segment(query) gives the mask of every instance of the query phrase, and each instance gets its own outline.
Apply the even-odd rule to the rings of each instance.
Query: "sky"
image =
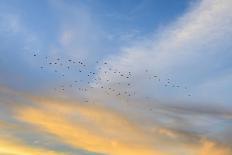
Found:
[[[0,0],[0,7],[0,151],[0,155],[151,155],[232,155],[232,100],[231,96],[232,88],[232,0],[226,0],[92,0],[24,0]]]

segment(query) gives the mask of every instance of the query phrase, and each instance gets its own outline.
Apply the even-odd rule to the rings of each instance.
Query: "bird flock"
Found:
[[[43,57],[38,53],[34,53],[33,56],[44,59],[40,69],[44,71],[46,70],[53,71],[57,77],[61,78],[61,80],[65,81],[71,77],[71,80],[53,88],[53,90],[60,93],[64,93],[67,90],[71,89],[79,93],[86,93],[92,89],[97,89],[97,91],[101,90],[107,95],[117,97],[121,96],[129,98],[137,95],[135,88],[136,84],[133,79],[136,79],[136,75],[131,71],[121,71],[117,68],[113,68],[109,61],[104,61],[96,60],[94,66],[98,67],[92,70],[91,70],[89,66],[87,65],[87,61],[80,60],[70,59],[59,57],[49,57],[47,56]],[[144,77],[151,81],[155,81],[165,88],[171,88],[187,90],[189,88],[186,86],[178,85],[169,78],[163,79],[157,75],[151,74],[148,69],[144,69]],[[187,96],[192,96],[188,92]],[[66,74],[70,73],[71,76]],[[85,101],[88,102],[88,100]]]

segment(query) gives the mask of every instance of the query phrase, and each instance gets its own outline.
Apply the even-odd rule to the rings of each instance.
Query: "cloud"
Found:
[[[180,105],[176,107],[165,106],[165,104],[148,106],[154,110],[148,112],[141,103],[132,103],[130,106],[124,105],[125,109],[130,108],[130,110],[115,109],[114,107],[100,103],[82,103],[75,100],[55,99],[44,97],[31,96],[30,94],[22,94],[5,87],[1,87],[1,91],[4,95],[1,99],[1,104],[4,105],[4,114],[8,116],[6,120],[5,115],[0,123],[5,136],[14,133],[15,138],[24,133],[22,138],[30,137],[29,130],[36,135],[39,137],[53,137],[57,140],[50,142],[57,144],[65,144],[71,147],[97,153],[112,154],[156,154],[178,155],[183,154],[197,155],[204,151],[219,153],[221,152],[229,154],[230,130],[224,125],[225,129],[219,132],[214,132],[210,129],[205,135],[202,131],[206,130],[199,124],[202,124],[208,128],[212,125],[212,129],[218,130],[218,125],[221,126],[221,124],[212,124],[221,114],[221,111],[209,110],[206,114],[201,110],[184,107]],[[205,150],[206,140],[213,144]],[[218,138],[220,142],[214,140]],[[223,117],[221,116],[221,120],[224,120]],[[211,139],[204,139],[206,137]],[[13,97],[15,101],[12,101]],[[225,134],[225,130],[228,130]]]
[[[208,155],[206,154],[214,155],[227,155],[231,154],[231,149],[228,148],[224,148],[220,146],[216,146],[218,145],[214,142],[207,140],[202,140],[201,145],[202,143],[202,147],[198,150],[196,154],[199,155]]]
[[[97,89],[88,95],[99,98],[99,103],[84,103],[75,100],[53,99],[45,97],[38,98],[26,93],[16,91],[0,86],[0,103],[2,107],[0,111],[0,124],[1,130],[0,135],[15,133],[11,138],[0,138],[0,153],[11,154],[60,154],[41,147],[31,146],[15,139],[22,137],[26,139],[31,136],[28,132],[32,132],[33,136],[46,137],[53,137],[57,140],[51,142],[68,145],[72,148],[81,149],[98,153],[117,155],[132,154],[157,155],[203,155],[207,154],[218,155],[231,155],[231,115],[230,104],[220,105],[215,103],[230,103],[231,77],[231,61],[232,55],[230,51],[231,47],[232,34],[231,30],[232,24],[231,8],[232,4],[231,0],[203,0],[198,2],[184,15],[175,22],[158,32],[152,37],[141,40],[136,40],[127,47],[122,47],[121,54],[110,57],[109,67],[125,72],[131,71],[135,79],[129,81],[125,81],[121,78],[110,75],[106,77],[112,80],[102,85],[114,86],[115,82],[131,82],[136,90],[136,95],[155,97],[149,101],[139,97],[122,104],[126,99],[122,97],[107,97]],[[57,15],[60,21],[58,37],[47,44],[51,45],[51,51],[45,50],[44,54],[57,51],[65,55],[83,57],[90,55],[94,59],[93,53],[97,55],[100,48],[106,50],[105,45],[99,46],[107,35],[94,19],[96,17],[84,6],[73,6],[61,1],[52,1],[55,12],[64,16]],[[0,14],[0,29],[1,39],[9,38],[13,40],[2,45],[0,51],[15,51],[15,49],[31,49],[38,44],[37,36],[30,32],[18,14]],[[144,80],[144,71],[147,67],[149,74],[158,74],[162,79],[171,76],[173,80],[190,86],[190,91],[194,94],[194,98],[185,98],[181,90],[169,91],[160,87],[152,88],[150,80]],[[20,64],[16,63],[14,70],[20,71],[21,74],[5,74],[0,77],[1,82],[6,80],[10,83],[21,84],[25,88],[24,82],[14,79],[24,74],[17,68]],[[26,55],[4,52],[9,55],[0,61],[0,69],[9,70],[3,67],[13,65],[5,58],[14,56],[15,61]],[[133,36],[125,34],[123,38],[127,41],[132,40]],[[164,100],[171,98],[167,103],[155,99],[160,98]],[[103,72],[99,72],[99,77],[106,78]],[[42,84],[31,77],[33,83]],[[28,57],[24,57],[29,61],[35,61]],[[117,89],[126,90],[121,85]],[[31,65],[39,62],[30,62]],[[100,57],[105,56],[104,51]],[[68,51],[68,54],[60,51]],[[202,102],[194,102],[198,99]]]
[[[227,119],[229,120],[232,116],[232,112],[231,109],[227,109],[226,107],[214,104],[215,103],[202,103],[202,105],[195,104],[191,102],[187,103],[172,103],[174,104],[162,103],[156,106],[159,107],[161,109],[168,110],[166,111],[172,112],[185,114],[192,115],[202,115],[216,118]],[[154,107],[156,107],[155,105]]]
[[[107,102],[107,104],[96,102],[82,103],[77,100],[54,99],[46,97],[36,97],[29,94],[21,93],[2,86],[0,90],[3,96],[0,101],[3,107],[3,120],[0,124],[4,126],[4,130],[8,130],[12,133],[21,133],[32,129],[33,128],[37,135],[45,136],[52,135],[59,140],[54,142],[63,143],[76,148],[101,153],[111,154],[116,151],[114,149],[120,150],[122,154],[127,151],[132,152],[130,148],[135,147],[139,149],[135,152],[145,151],[154,153],[154,152],[174,154],[174,146],[176,151],[188,152],[193,144],[196,148],[193,150],[197,150],[203,145],[201,139],[205,137],[210,138],[215,145],[221,145],[226,148],[230,146],[230,137],[231,132],[229,124],[231,112],[227,109],[210,106],[210,108],[202,106],[194,106],[193,103],[185,104],[177,104],[161,103],[157,102],[147,103],[143,100],[138,100],[133,103],[124,103],[122,108],[122,104],[118,103],[117,106],[113,106]],[[184,147],[183,144],[189,144]],[[166,146],[164,150],[162,146]],[[11,116],[6,118],[4,116]]]
[[[47,132],[56,136],[63,142],[65,142],[73,146],[84,149],[90,151],[101,153],[112,154],[145,154],[165,154],[160,151],[151,149],[147,145],[151,139],[146,139],[145,133],[141,131],[138,127],[124,118],[120,116],[109,109],[106,109],[89,105],[73,104],[67,103],[69,106],[65,105],[63,101],[42,100],[40,104],[47,105],[40,108],[32,108],[28,107],[19,111],[19,119],[26,122],[34,125],[46,132]],[[132,146],[135,149],[131,150]],[[152,148],[154,146],[149,146]]]
[[[8,155],[7,154],[13,155],[17,155],[21,154],[26,155],[39,155],[43,154],[50,155],[65,155],[64,153],[60,153],[55,151],[43,149],[44,148],[35,147],[25,144],[22,142],[12,137],[4,137],[0,136],[0,154]]]
[[[230,101],[228,93],[224,92],[232,87],[231,82],[228,81],[224,83],[216,80],[223,79],[231,76],[230,61],[232,55],[230,51],[231,47],[232,34],[231,29],[232,23],[231,8],[232,4],[230,0],[217,0],[213,1],[209,0],[203,0],[195,3],[183,16],[179,17],[177,21],[158,32],[154,33],[154,36],[143,40],[135,40],[131,46],[123,47],[120,54],[112,55],[109,59],[111,67],[126,72],[131,71],[135,76],[134,82],[136,86],[135,87],[140,94],[147,94],[155,98],[160,98],[164,100],[182,99],[187,100],[189,99],[185,97],[186,93],[180,90],[170,91],[172,90],[163,89],[158,86],[156,88],[152,87],[151,81],[140,79],[144,79],[144,70],[147,69],[153,74],[159,75],[162,79],[170,78],[176,82],[190,87],[190,91],[196,96],[190,100],[201,101],[210,101],[226,103]],[[106,78],[110,78],[112,83],[124,80],[119,77],[115,77],[113,74]],[[104,79],[104,73],[100,71],[99,75]]]
[[[110,108],[104,107],[97,105],[79,103],[75,101],[61,100],[45,98],[36,98],[32,99],[39,104],[35,106],[26,106],[23,108],[18,108],[16,111],[15,117],[22,122],[30,124],[42,134],[50,134],[58,138],[60,142],[68,144],[74,147],[79,148],[93,152],[114,155],[134,154],[155,155],[181,155],[179,154],[200,155],[204,151],[219,153],[217,155],[229,155],[230,151],[227,147],[208,139],[209,142],[202,142],[203,136],[195,135],[197,141],[191,141],[192,137],[191,134],[184,134],[178,131],[160,126],[157,124],[153,124],[153,127],[146,126],[146,124],[142,125],[140,121],[133,119],[135,117],[129,117],[123,113],[114,110]],[[208,147],[208,143],[213,144]]]

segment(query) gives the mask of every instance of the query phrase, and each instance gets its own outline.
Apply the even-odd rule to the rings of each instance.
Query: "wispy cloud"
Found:
[[[218,0],[212,1],[208,0],[204,0],[193,4],[192,8],[188,10],[188,12],[177,20],[177,21],[158,32],[154,33],[154,37],[151,37],[144,40],[135,40],[134,45],[127,47],[121,48],[121,54],[112,56],[109,61],[112,61],[112,68],[116,68],[123,71],[131,71],[139,77],[143,77],[144,71],[147,68],[153,74],[157,74],[165,78],[169,77],[178,82],[190,86],[191,90],[195,95],[194,100],[203,101],[228,102],[229,95],[226,93],[221,94],[220,91],[224,92],[231,88],[231,83],[227,80],[222,83],[216,79],[223,79],[230,76],[231,71],[229,67],[231,57],[231,53],[229,49],[231,49],[231,28],[232,23],[231,8],[231,1],[227,0],[220,1]],[[151,87],[151,83],[144,80],[143,82],[137,83],[138,87],[137,89],[144,88],[142,93],[149,93],[153,91],[157,92],[157,97],[153,94],[156,97],[167,98],[172,98],[186,99],[183,94],[183,92],[175,91],[170,92],[166,91],[155,91],[156,89]],[[115,79],[112,82],[120,80],[112,76],[111,79]],[[99,73],[104,79],[104,73]],[[139,79],[139,78],[134,80],[135,84]],[[209,98],[210,94],[211,101]]]
[[[31,96],[31,94],[23,94],[3,87],[0,91],[4,93],[0,101],[4,108],[4,113],[8,113],[6,118],[0,115],[1,122],[0,123],[2,133],[7,136],[12,136],[11,140],[2,139],[1,146],[10,150],[15,150],[15,152],[25,151],[29,154],[45,152],[49,150],[56,150],[58,155],[62,149],[58,151],[56,147],[50,148],[49,145],[26,145],[32,141],[25,140],[33,134],[33,142],[40,137],[39,141],[43,142],[42,137],[45,137],[45,141],[54,145],[66,145],[77,150],[69,151],[63,150],[63,154],[73,154],[79,149],[100,154],[110,154],[115,155],[134,154],[181,155],[179,154],[202,155],[205,153],[209,153],[217,155],[228,155],[231,153],[229,135],[230,131],[228,127],[228,132],[214,132],[215,135],[202,133],[203,129],[200,125],[196,131],[196,122],[199,126],[199,123],[209,127],[212,120],[211,117],[218,118],[218,113],[215,109],[208,112],[202,112],[202,110],[182,107],[170,107],[170,105],[159,104],[150,106],[153,110],[145,109],[146,105],[141,105],[142,102],[136,103],[131,103],[130,110],[126,111],[99,103],[82,103],[75,99],[74,100],[57,98]],[[218,129],[221,124],[213,124],[212,128]],[[23,140],[20,142],[15,142],[14,139]],[[124,104],[125,109],[130,107]],[[226,119],[221,116],[221,120]],[[224,124],[225,130],[227,127]],[[46,137],[53,137],[52,139]]]
[[[58,155],[62,154],[73,155],[79,154],[140,155],[232,155],[231,126],[232,115],[231,106],[231,61],[232,21],[232,0],[206,0],[196,1],[184,14],[171,24],[156,31],[148,37],[141,36],[138,29],[109,34],[110,30],[105,30],[103,25],[93,10],[79,1],[74,3],[52,0],[45,4],[55,14],[56,24],[50,26],[55,29],[54,34],[42,36],[39,32],[32,31],[21,12],[6,9],[0,11],[0,38],[1,42],[0,53],[0,103],[1,107],[0,112],[0,154],[21,154],[30,155],[39,154]],[[35,71],[40,63],[32,59],[34,53],[38,53],[38,59],[44,59],[45,55],[49,57],[66,56],[82,59],[87,58],[94,63],[91,69],[101,67],[102,71],[96,72],[96,76],[109,81],[96,84],[114,88],[125,93],[124,83],[129,83],[135,94],[133,97],[114,96],[108,95],[93,84],[93,89],[84,94],[77,95],[73,92],[65,91],[62,95],[50,92],[47,88],[56,82],[60,84],[61,78],[56,81],[49,72]],[[161,80],[169,78],[178,84],[189,87],[185,90],[179,89],[166,89],[144,76],[146,70],[148,76],[157,75]],[[130,79],[121,78],[110,73],[104,74],[104,68],[119,71],[123,73],[130,71],[132,75]],[[130,11],[130,15],[139,13],[146,9],[147,1],[143,2]],[[28,91],[27,87],[36,87],[45,84],[39,98],[35,95],[37,90]],[[96,66],[96,61],[106,57],[107,65]],[[88,102],[82,102],[79,97],[88,97]],[[71,78],[72,73],[64,78]],[[121,48],[120,53],[114,52]],[[42,77],[50,79],[47,82]],[[49,17],[45,21],[49,23]],[[116,86],[116,82],[122,84]],[[189,92],[193,96],[187,96]],[[40,47],[44,51],[39,51]],[[22,89],[18,89],[19,84]]]
[[[35,107],[27,107],[17,110],[15,117],[22,121],[33,125],[37,129],[41,130],[41,131],[58,137],[60,141],[68,144],[74,147],[81,148],[89,151],[107,154],[117,155],[120,154],[155,154],[159,155],[178,154],[182,153],[187,154],[201,155],[206,152],[212,152],[216,155],[229,155],[230,151],[226,146],[221,146],[216,142],[205,139],[197,134],[196,137],[198,137],[194,143],[187,141],[183,145],[181,141],[183,135],[186,138],[191,138],[190,134],[184,135],[174,130],[160,127],[154,124],[153,128],[141,126],[141,122],[129,118],[124,114],[111,109],[95,105],[79,103],[74,101],[61,100],[57,100],[45,98],[38,98],[34,100],[39,104]]]
[[[108,109],[101,108],[96,106],[70,103],[64,104],[67,101],[54,101],[45,99],[47,100],[42,100],[40,104],[47,105],[40,108],[32,108],[28,107],[19,111],[19,119],[34,125],[44,131],[59,137],[61,141],[80,148],[95,152],[110,154],[144,154],[164,154],[152,147],[147,145],[151,139],[147,139],[145,133],[140,130],[139,127],[134,125],[134,124],[118,114],[113,112]],[[132,152],[131,147],[134,147],[133,151]],[[104,125],[102,124],[104,121]]]

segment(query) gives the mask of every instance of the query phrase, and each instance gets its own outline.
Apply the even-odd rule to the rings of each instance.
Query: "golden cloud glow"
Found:
[[[75,147],[84,149],[90,151],[109,154],[116,155],[121,155],[125,154],[130,155],[139,155],[143,154],[148,155],[166,155],[160,151],[159,151],[152,146],[151,140],[137,127],[132,123],[120,116],[111,111],[105,109],[101,107],[92,106],[88,105],[75,104],[71,103],[68,104],[64,102],[53,101],[43,100],[43,105],[47,105],[40,108],[36,107],[37,108],[26,108],[19,112],[19,118],[24,121],[35,125],[45,131],[58,137],[63,141]]]
[[[202,146],[198,152],[197,155],[231,155],[232,153],[232,151],[228,148],[220,147],[222,146],[216,146],[218,145],[214,142],[207,140],[203,140],[202,142]]]
[[[214,155],[229,155],[230,150],[222,147],[218,148],[217,147],[216,143],[209,141],[202,142],[199,138],[199,144],[181,144],[178,140],[178,133],[170,129],[160,128],[155,132],[147,132],[139,125],[118,112],[99,106],[87,104],[83,104],[67,101],[61,101],[46,99],[33,99],[40,104],[35,107],[26,107],[17,110],[17,118],[22,121],[26,122],[33,125],[38,129],[44,133],[45,132],[55,136],[62,142],[70,145],[74,147],[90,151],[112,155],[178,155],[182,153],[190,155],[207,155],[207,153]],[[164,142],[164,140],[169,141],[171,139],[176,141],[172,142]]]

